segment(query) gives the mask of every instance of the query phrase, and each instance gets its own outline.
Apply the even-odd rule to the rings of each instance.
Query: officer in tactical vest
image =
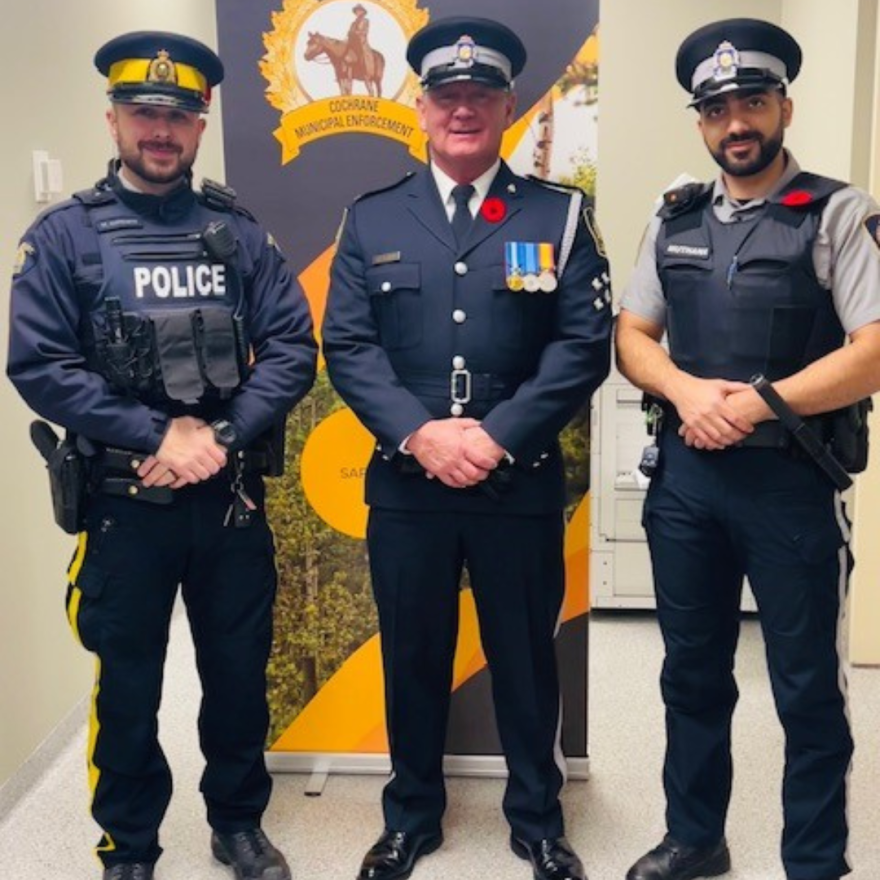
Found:
[[[431,164],[387,188],[359,198],[347,213],[333,266],[323,339],[331,382],[378,441],[365,478],[371,572],[381,627],[392,773],[383,795],[385,829],[362,863],[360,880],[395,880],[409,875],[417,859],[440,846],[445,798],[442,766],[463,565],[467,565],[492,679],[498,726],[510,773],[504,804],[514,853],[530,863],[536,880],[584,880],[584,868],[566,840],[559,794],[566,773],[560,746],[561,704],[553,643],[564,591],[563,542],[564,475],[557,435],[607,375],[611,322],[608,266],[581,192],[515,176],[499,156],[502,134],[514,117],[513,80],[525,63],[525,48],[516,34],[497,22],[464,17],[435,20],[412,37],[406,57],[423,84],[417,111],[429,142]]]
[[[312,385],[317,352],[307,303],[273,240],[236,201],[232,189],[207,181],[195,192],[190,180],[213,88],[223,77],[223,64],[213,51],[193,39],[168,33],[140,32],[114,38],[97,52],[94,64],[108,79],[108,124],[119,153],[104,180],[43,213],[23,236],[13,280],[8,374],[32,409],[68,430],[60,457],[49,425],[35,422],[34,438],[50,462],[58,521],[80,538],[68,575],[67,610],[74,635],[98,659],[88,754],[93,816],[104,831],[97,849],[106,880],[149,880],[161,851],[157,832],[171,796],[171,774],[157,737],[157,718],[170,616],[179,584],[186,604],[204,693],[198,725],[206,766],[202,781],[214,857],[232,867],[238,880],[281,880],[291,877],[283,856],[260,829],[272,785],[262,758],[268,723],[265,685],[276,583],[272,538],[264,512],[262,474],[280,472],[282,420]]]
[[[731,864],[724,831],[732,779],[730,732],[737,691],[733,673],[742,582],[747,575],[758,605],[774,696],[786,739],[782,857],[788,880],[836,880],[847,872],[846,784],[853,746],[848,720],[840,643],[843,602],[851,564],[848,522],[838,490],[850,482],[841,466],[857,472],[866,460],[865,406],[858,403],[880,388],[880,209],[868,195],[842,182],[803,172],[782,142],[794,110],[786,89],[801,67],[801,49],[789,33],[763,20],[735,19],[706,25],[688,37],[677,52],[677,78],[690,93],[707,148],[722,170],[714,184],[691,184],[667,194],[646,235],[633,276],[625,292],[616,333],[620,369],[631,381],[660,400],[659,461],[646,498],[644,519],[653,565],[658,615],[667,651],[660,684],[666,708],[668,745],[663,776],[668,806],[666,837],[630,869],[627,880],[684,880],[726,874]]]

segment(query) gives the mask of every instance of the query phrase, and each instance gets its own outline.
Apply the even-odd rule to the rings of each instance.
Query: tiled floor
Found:
[[[622,880],[630,863],[659,839],[663,830],[663,806],[659,775],[663,749],[662,713],[656,683],[661,657],[660,639],[652,615],[604,615],[595,614],[591,626],[590,744],[591,780],[568,784],[565,795],[569,837],[583,858],[591,880]],[[752,620],[744,625],[737,669],[741,695],[735,726],[736,779],[728,832],[734,864],[729,880],[784,880],[778,857],[782,737],[771,704],[758,625]],[[35,786],[0,823],[0,880],[87,880],[101,875],[90,849],[98,834],[87,813],[83,729]],[[287,854],[297,879],[354,880],[362,854],[381,828],[379,796],[383,780],[375,776],[331,777],[321,797],[304,797],[305,776],[279,775],[265,826],[274,840]],[[157,867],[157,880],[223,880],[230,872],[211,860],[198,780],[202,768],[193,724],[199,696],[186,624],[179,615],[174,624],[162,718],[162,740],[175,773],[175,796],[163,827],[165,854]],[[510,853],[500,807],[501,781],[451,778],[445,847],[418,864],[415,880],[464,880],[494,878],[530,880],[529,868]],[[880,670],[851,670],[851,707],[858,751],[851,779],[851,856],[854,880],[880,879],[880,686]]]

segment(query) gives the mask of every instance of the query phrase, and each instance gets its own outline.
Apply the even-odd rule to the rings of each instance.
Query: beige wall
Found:
[[[873,182],[875,197],[880,191],[880,178],[872,167],[880,141],[874,135],[877,99],[880,92],[875,76],[878,25],[876,0],[852,0],[830,4],[822,0],[790,0],[785,5],[782,24],[799,38],[805,53],[804,73],[791,90],[794,95],[807,95],[807,101],[796,98],[796,112],[791,141],[804,167],[848,180],[868,189]],[[880,664],[880,590],[876,589],[880,575],[880,547],[876,539],[876,525],[880,511],[880,456],[876,449],[880,435],[880,425],[874,416],[874,452],[869,470],[858,478],[848,509],[854,519],[853,549],[857,564],[850,584],[849,633],[849,658],[855,664]],[[810,64],[810,60],[819,58],[826,63]],[[828,77],[828,70],[832,65],[836,75]]]
[[[880,409],[875,409],[871,423],[873,449],[868,470],[858,478],[856,489],[857,518],[855,523],[853,548],[857,561],[853,579],[850,638],[850,655],[853,663],[880,665],[880,559],[880,542],[877,538],[877,525],[880,515]],[[865,124],[870,126],[874,136],[870,141],[874,148],[867,153],[870,170],[870,192],[880,201],[880,108],[875,100],[871,109],[862,110],[862,118]],[[873,96],[880,96],[880,63],[873,72],[874,80]],[[865,31],[875,33],[880,47],[880,20],[872,22],[875,27],[865,26]],[[880,398],[875,394],[875,407],[880,407]]]
[[[599,216],[611,260],[614,287],[618,296],[628,280],[642,230],[654,198],[682,171],[707,180],[717,172],[695,129],[694,112],[684,108],[686,97],[674,78],[674,55],[682,37],[700,25],[722,17],[751,16],[774,21],[792,32],[804,49],[804,69],[790,90],[795,106],[794,121],[785,141],[806,169],[873,187],[874,196],[880,196],[880,124],[875,119],[880,75],[875,82],[876,48],[879,44],[876,0],[757,0],[753,2],[651,2],[647,0],[616,0],[603,4],[601,14],[602,45],[600,151],[597,197]],[[874,451],[870,469],[858,479],[849,509],[855,516],[854,551],[858,562],[851,584],[850,659],[858,664],[880,664],[880,543],[875,539],[880,503],[880,415],[874,413]]]
[[[853,95],[873,57],[873,27],[865,38],[864,15],[877,4],[866,0],[737,0],[606,0],[601,7],[602,48],[601,151],[598,204],[618,292],[627,280],[641,233],[655,196],[682,171],[706,178],[715,172],[695,129],[694,116],[673,76],[675,47],[690,30],[713,19],[736,15],[762,17],[788,25],[806,48],[806,70],[792,91],[799,109],[789,142],[806,165],[817,171],[860,180],[868,164],[865,104],[873,106],[873,89]],[[27,72],[13,81],[7,76],[2,87],[6,136],[0,139],[0,185],[4,209],[0,216],[0,278],[9,278],[17,238],[39,210],[32,197],[31,150],[44,149],[63,163],[67,192],[87,185],[99,177],[111,149],[101,121],[106,101],[89,59],[100,42],[122,31],[145,28],[177,29],[217,45],[212,0],[155,0],[145,5],[106,0],[59,3],[55,0],[6,4],[0,36],[0,53],[6,70]],[[74,545],[51,525],[44,468],[26,438],[30,415],[7,383],[0,382],[2,429],[0,531],[4,564],[0,603],[0,785],[90,688],[91,664],[87,655],[72,644],[62,612],[63,571]],[[223,180],[220,134],[216,110],[204,142],[198,173]],[[873,482],[864,477],[859,488],[860,522],[875,521],[880,507],[876,454]],[[880,569],[880,546],[856,547],[868,588]],[[6,306],[0,309],[1,363],[5,368]],[[857,32],[869,45],[868,56],[852,49]],[[47,63],[35,64],[36,52]]]
[[[106,105],[101,79],[90,63],[95,50],[103,41],[124,31],[150,28],[177,29],[217,45],[213,0],[156,0],[143,4],[103,0],[61,3],[56,0],[31,0],[27,3],[5,3],[0,31],[0,55],[4,60],[2,95],[5,134],[0,140],[0,187],[3,209],[0,213],[0,278],[4,279],[0,315],[0,365],[5,372],[8,311],[6,288],[18,239],[41,208],[33,200],[31,150],[43,149],[62,161],[66,192],[86,187],[101,176],[112,151],[103,116]],[[0,589],[0,786],[90,688],[92,669],[90,657],[73,643],[63,614],[64,572],[75,542],[51,524],[46,473],[26,434],[31,415],[6,380],[0,384],[2,428],[0,532],[3,572]],[[197,173],[223,179],[219,119],[210,120]]]

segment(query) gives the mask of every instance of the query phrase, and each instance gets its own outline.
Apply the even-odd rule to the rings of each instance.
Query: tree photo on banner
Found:
[[[501,154],[515,171],[582,188],[592,200],[595,190],[598,102],[598,0],[548,0],[541,4],[498,1],[418,3],[414,0],[217,0],[219,47],[227,69],[222,100],[226,170],[242,204],[258,213],[275,236],[308,296],[317,329],[323,316],[335,239],[344,207],[362,193],[388,185],[428,158],[414,108],[419,84],[405,62],[405,47],[412,34],[433,19],[453,15],[478,15],[503,21],[521,35],[529,54],[528,67],[517,83],[519,116],[505,135]],[[321,362],[315,388],[287,421],[287,474],[271,483],[267,505],[278,552],[279,581],[273,650],[268,672],[271,719],[268,749],[283,753],[382,753],[387,751],[380,652],[364,542],[367,509],[363,501],[363,476],[375,442],[333,391]],[[566,546],[566,596],[558,641],[566,706],[562,745],[569,758],[586,758],[586,682],[589,450],[589,409],[586,405],[561,436],[568,482]],[[491,706],[490,687],[471,595],[465,583],[447,752],[463,755],[500,755]]]

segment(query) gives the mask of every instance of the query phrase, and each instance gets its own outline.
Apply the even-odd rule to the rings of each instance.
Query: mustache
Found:
[[[764,143],[764,137],[758,131],[750,131],[743,133],[732,134],[722,139],[720,146],[725,148],[731,145],[748,141],[755,140],[759,143]]]
[[[167,141],[153,140],[139,141],[139,147],[141,148],[162,149],[180,154],[182,152],[182,148],[178,145]]]

